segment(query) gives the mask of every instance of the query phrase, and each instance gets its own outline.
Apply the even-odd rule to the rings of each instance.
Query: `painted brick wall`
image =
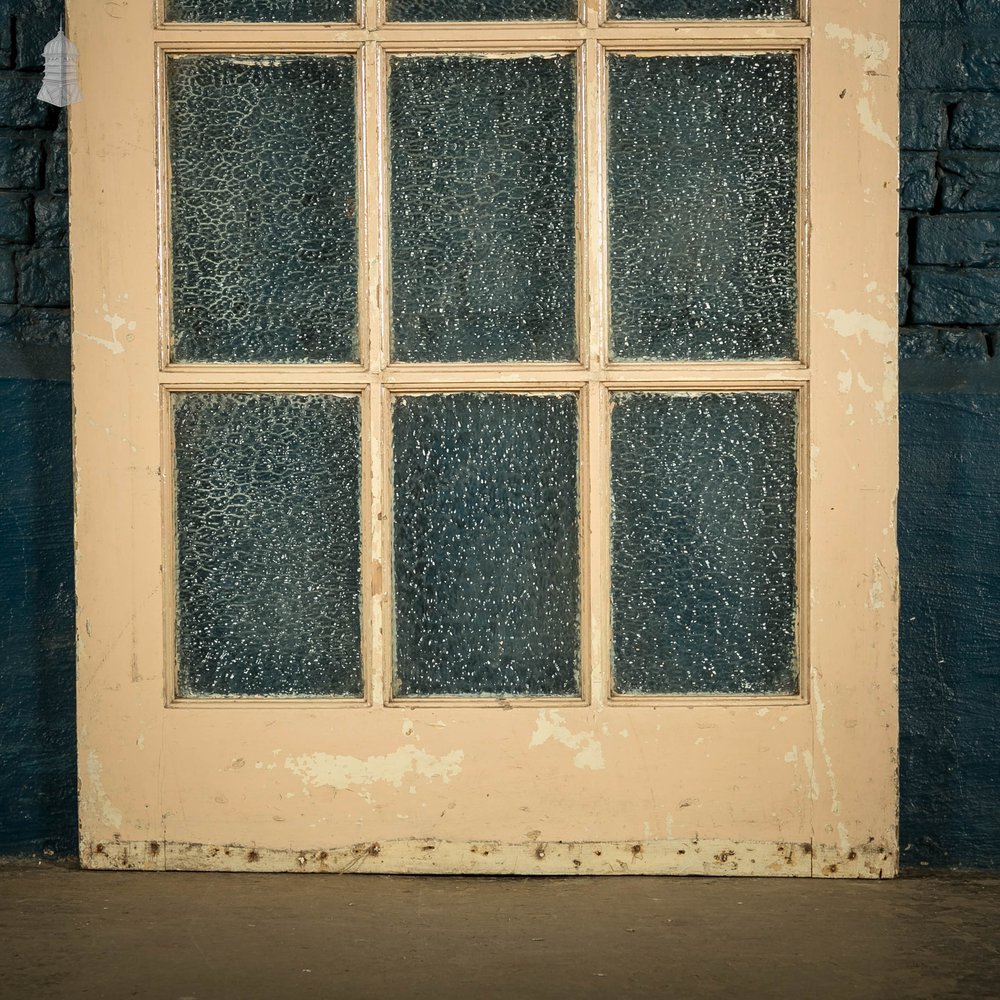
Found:
[[[903,586],[900,664],[901,704],[901,820],[904,863],[1000,867],[1000,538],[1000,367],[995,359],[1000,331],[1000,0],[903,0],[901,228],[901,451],[900,540]],[[66,246],[66,164],[63,114],[35,103],[42,46],[58,27],[59,0],[0,0],[0,853],[69,852],[74,848],[75,818],[70,421]]]
[[[69,352],[66,135],[64,113],[37,101],[43,46],[59,27],[59,4],[53,0],[0,0],[0,855],[34,853],[67,854],[75,851],[76,803],[72,505]]]
[[[1000,330],[1000,0],[902,0],[901,197],[901,486],[899,515],[902,592],[900,651],[901,735],[901,836],[904,864],[1000,867],[1000,530],[1000,365],[995,358]]]

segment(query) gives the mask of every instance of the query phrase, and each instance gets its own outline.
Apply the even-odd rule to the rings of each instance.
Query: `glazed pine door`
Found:
[[[896,480],[896,3],[820,0],[590,0],[387,0],[175,0],[121,3],[68,3],[86,100],[71,115],[78,573],[81,858],[86,867],[250,870],[890,876],[896,872],[895,500]]]

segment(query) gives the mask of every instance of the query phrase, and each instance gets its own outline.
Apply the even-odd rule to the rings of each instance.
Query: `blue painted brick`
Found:
[[[1000,265],[1000,218],[994,216],[945,215],[924,217],[916,220],[916,236],[915,263],[960,266]]]
[[[49,346],[68,345],[70,340],[70,317],[68,308],[48,308],[0,306],[0,343],[42,345]]]
[[[39,187],[41,174],[41,150],[39,144],[30,140],[9,136],[0,136],[0,188],[9,189],[33,189]]]
[[[35,227],[35,244],[41,246],[55,246],[64,247],[68,245],[68,202],[65,196],[54,195],[35,199],[34,209]]]
[[[25,252],[19,256],[21,283],[19,302],[24,305],[51,306],[65,307],[69,305],[69,280],[68,251],[58,249],[39,249]]]
[[[923,360],[944,359],[984,362],[989,361],[989,338],[997,331],[986,329],[959,329],[943,327],[909,327],[900,331],[900,345],[899,354],[901,360]]]
[[[0,248],[0,302],[7,303],[15,303],[17,299],[17,276],[12,251],[5,248]]]
[[[932,153],[905,153],[901,156],[900,171],[900,205],[903,210],[928,211],[934,206],[937,190],[936,154]]]
[[[35,77],[0,77],[0,126],[23,128],[44,128],[49,124],[52,117],[51,106],[36,99],[41,82]]]
[[[25,242],[29,240],[31,233],[31,209],[30,196],[23,193],[0,193],[0,240],[15,242]]]
[[[68,161],[65,129],[62,128],[54,133],[46,148],[45,177],[46,184],[53,192],[66,192],[68,188]]]
[[[0,3],[0,69],[9,69],[13,63],[13,22],[9,12]]]
[[[903,150],[937,150],[943,144],[946,130],[945,97],[937,93],[903,91],[901,96],[900,145]]]
[[[904,89],[944,90],[960,90],[966,85],[967,76],[963,38],[960,32],[934,27],[908,25],[903,28],[901,39],[902,47],[901,82]]]
[[[58,31],[62,9],[62,4],[53,0],[18,0],[16,23],[16,40],[17,68],[24,70],[38,70],[43,66],[43,47]]]
[[[992,90],[1000,89],[1000,35],[988,32],[978,32],[964,43],[963,60],[966,74],[967,84],[971,89]]]
[[[950,142],[953,148],[986,150],[1000,149],[1000,96],[976,96],[964,99],[958,104],[953,113],[950,132]]]
[[[914,267],[912,273],[913,290],[911,305],[911,320],[917,325],[958,325],[981,326],[1000,325],[1000,269]]]
[[[947,211],[1000,211],[1000,153],[945,153],[940,157],[939,164],[942,174],[940,181],[942,204]]]

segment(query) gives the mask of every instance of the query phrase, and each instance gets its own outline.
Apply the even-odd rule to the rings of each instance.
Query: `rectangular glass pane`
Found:
[[[173,359],[190,362],[308,362],[357,360],[357,255],[355,120],[355,69],[352,57],[196,55],[171,58],[168,85],[170,142]]]
[[[388,18],[392,21],[491,21],[576,19],[578,15],[577,0],[388,0],[387,6]]]
[[[167,0],[165,14],[167,21],[210,22],[221,22],[225,21],[293,23],[298,22],[355,22],[355,0]]]
[[[785,52],[746,56],[610,57],[609,159],[612,352],[619,361],[783,358],[796,355],[797,281],[798,105],[796,56]]]
[[[798,692],[796,644],[796,461],[797,405],[795,392],[615,393],[611,418],[613,678],[617,694],[793,694]]]
[[[392,61],[390,80],[393,356],[400,361],[555,361],[575,358],[575,60],[572,56],[505,59],[454,56],[442,58],[402,58]]]
[[[651,18],[674,19],[793,19],[798,17],[798,0],[609,0],[609,16],[614,19],[644,19]]]
[[[177,557],[177,655],[181,696],[361,696],[362,690],[360,647],[360,418],[358,397],[268,393],[187,393],[174,396]]]
[[[579,610],[577,397],[488,392],[398,397],[393,408],[394,464],[395,685],[398,695],[569,695],[579,692]]]

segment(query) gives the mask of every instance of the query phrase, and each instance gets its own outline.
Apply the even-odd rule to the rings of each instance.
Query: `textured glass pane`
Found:
[[[174,403],[178,569],[177,651],[181,694],[187,696],[308,696],[361,694],[359,595],[360,577],[360,422],[357,396],[227,393],[223,394],[177,394]]]
[[[576,19],[578,15],[578,0],[387,0],[388,19],[395,21],[495,21],[549,19]]]
[[[354,62],[350,57],[244,57],[203,55],[172,58],[169,76],[173,321],[173,357],[181,361],[277,362],[342,361],[357,359],[357,272]]]
[[[727,19],[731,18],[792,19],[798,16],[798,0],[609,0],[609,16],[615,19],[669,18],[674,19]]]
[[[166,0],[166,20],[172,21],[308,22],[325,21],[346,22],[355,20],[355,0]]]
[[[477,57],[409,58],[394,60],[390,78],[393,356],[403,361],[499,361],[572,359],[576,354],[574,303],[575,276],[574,165],[575,59],[569,56],[553,58],[491,59]]]
[[[609,137],[610,231],[613,354],[621,360],[758,358],[793,357],[796,351],[797,75],[794,54],[652,58],[612,56]]]
[[[702,394],[640,393],[615,395],[612,416],[612,546],[613,672],[615,691],[622,693],[683,693],[792,694],[798,691],[796,652],[796,397],[791,391]]]
[[[577,468],[577,404],[575,396],[483,393],[401,397],[394,405],[394,530],[396,690],[401,695],[479,694],[562,695],[578,692],[579,596]]]

